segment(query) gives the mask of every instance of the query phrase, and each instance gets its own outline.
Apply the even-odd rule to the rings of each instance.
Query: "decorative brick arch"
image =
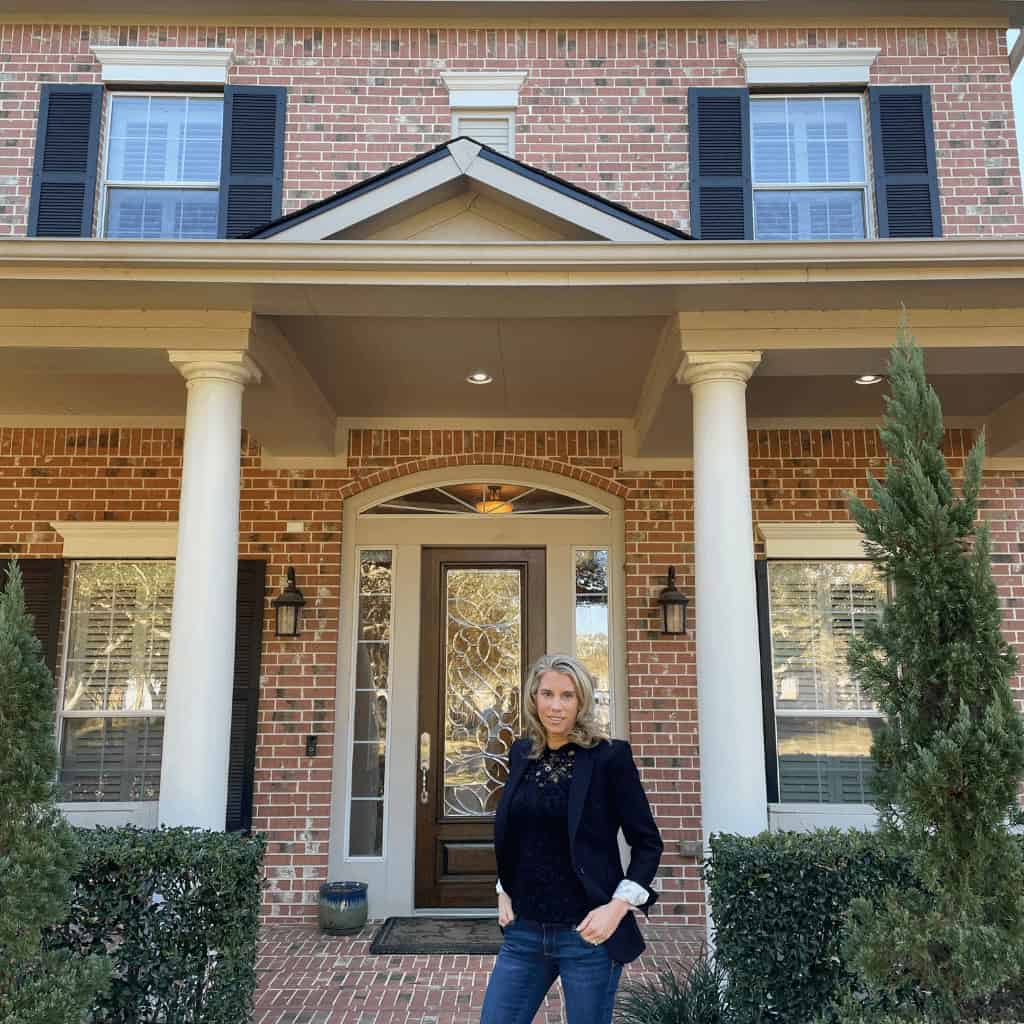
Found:
[[[629,489],[616,481],[598,473],[563,462],[549,459],[515,455],[471,453],[465,454],[423,458],[399,464],[393,467],[375,469],[341,488],[340,495],[343,500],[349,498],[378,485],[431,470],[477,466],[504,466],[539,471],[563,477],[597,488],[618,498],[625,499]]]

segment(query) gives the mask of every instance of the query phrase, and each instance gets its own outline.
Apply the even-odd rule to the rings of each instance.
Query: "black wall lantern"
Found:
[[[289,567],[287,571],[287,583],[283,591],[272,601],[272,605],[275,610],[275,635],[279,637],[294,637],[299,635],[299,625],[301,609],[306,603],[302,592],[296,587],[294,567]]]
[[[668,568],[668,585],[660,593],[658,602],[661,607],[663,623],[662,635],[685,635],[687,626],[687,609],[689,601],[685,595],[677,589],[675,581],[675,569],[674,566]]]

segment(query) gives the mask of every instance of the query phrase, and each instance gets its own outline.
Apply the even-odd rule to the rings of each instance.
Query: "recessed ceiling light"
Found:
[[[488,372],[481,370],[470,373],[466,378],[467,382],[474,384],[487,384],[493,382],[493,378]]]
[[[881,375],[869,374],[866,374],[856,377],[856,384],[867,385],[875,384],[880,382],[884,379]]]

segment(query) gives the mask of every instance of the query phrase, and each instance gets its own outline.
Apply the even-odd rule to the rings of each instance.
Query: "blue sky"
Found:
[[[1024,160],[1024,63],[1015,75],[1013,87],[1015,114],[1018,142],[1018,150]],[[1009,32],[1009,42],[1012,47],[1019,30]]]

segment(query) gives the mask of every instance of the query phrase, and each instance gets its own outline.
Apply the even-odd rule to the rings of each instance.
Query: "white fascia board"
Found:
[[[227,81],[227,70],[233,58],[233,48],[175,47],[130,47],[97,45],[90,48],[101,67],[101,76],[104,83],[115,84],[143,84],[224,85]]]
[[[880,52],[878,48],[852,48],[820,48],[740,49],[739,61],[746,70],[747,85],[868,85],[871,67]]]
[[[450,107],[454,109],[514,109],[518,104],[518,94],[527,77],[527,72],[444,72],[441,76],[449,92]]]
[[[402,176],[394,181],[380,186],[334,208],[327,209],[273,235],[273,240],[291,242],[324,240],[335,234],[459,177],[463,173],[450,153],[443,158]]]
[[[609,241],[661,241],[650,233],[636,226],[604,213],[586,204],[513,172],[478,156],[466,170],[467,177],[492,187],[503,193],[586,230],[590,231]]]

